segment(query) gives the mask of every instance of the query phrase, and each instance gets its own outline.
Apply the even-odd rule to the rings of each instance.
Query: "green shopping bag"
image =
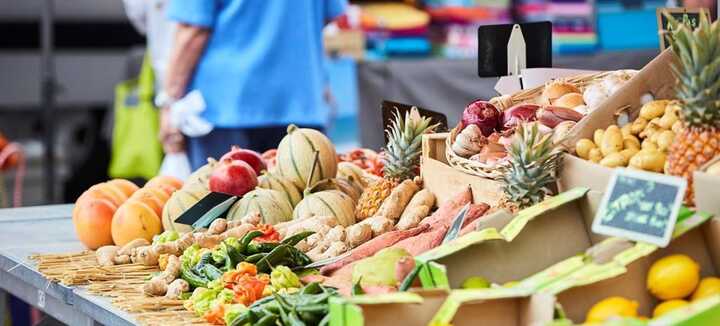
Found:
[[[141,177],[147,179],[154,177],[158,173],[163,157],[162,146],[158,138],[159,128],[159,111],[153,104],[154,88],[154,77],[148,54],[146,55],[141,68],[140,76],[136,79],[125,81],[116,86],[114,108],[115,117],[112,140],[112,155],[109,170],[109,175],[114,178],[134,178]]]

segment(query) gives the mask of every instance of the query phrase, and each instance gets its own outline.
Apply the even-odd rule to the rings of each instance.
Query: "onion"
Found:
[[[511,128],[517,126],[521,122],[534,121],[537,119],[536,112],[540,107],[539,105],[531,104],[518,104],[504,111],[502,115],[502,124],[504,128]]]
[[[463,112],[462,119],[462,125],[467,126],[473,124],[479,127],[483,135],[487,137],[498,129],[500,124],[501,114],[499,110],[493,105],[488,102],[480,100],[476,100],[468,105]]]

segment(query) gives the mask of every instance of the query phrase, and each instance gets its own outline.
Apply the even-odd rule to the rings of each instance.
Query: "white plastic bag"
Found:
[[[161,165],[159,175],[173,176],[184,181],[188,178],[191,173],[191,169],[189,160],[186,152],[180,152],[176,153],[172,153],[166,154]]]

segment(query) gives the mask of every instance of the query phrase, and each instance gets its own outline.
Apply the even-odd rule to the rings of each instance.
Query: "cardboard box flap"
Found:
[[[601,265],[611,261],[618,254],[634,246],[634,243],[630,240],[612,237],[614,238],[609,238],[594,246],[588,249],[585,253],[591,261]]]
[[[649,322],[649,326],[672,325],[720,325],[720,296],[712,296],[699,300],[693,301],[688,305],[668,312],[662,316]]]
[[[573,128],[563,143],[567,148],[574,148],[575,143],[582,138],[588,138],[592,139],[592,135],[596,129],[605,128],[610,125],[616,123],[616,114],[621,110],[630,108],[630,117],[635,117],[641,105],[641,96],[648,92],[656,99],[670,99],[675,98],[674,85],[675,78],[670,67],[676,59],[672,50],[667,49],[655,58],[610,97],[603,102]]]
[[[578,187],[565,192],[561,193],[542,202],[520,211],[511,222],[500,231],[501,235],[508,241],[512,241],[531,220],[545,213],[553,210],[564,205],[565,204],[580,199],[590,190],[587,188]]]
[[[370,325],[391,326],[395,325],[399,319],[410,325],[425,325],[431,320],[438,308],[446,299],[449,293],[444,290],[422,290],[418,291],[399,292],[375,295],[364,295],[349,297],[331,297],[329,303],[330,325],[337,326],[357,326]]]
[[[552,320],[554,313],[554,296],[545,293],[535,294],[517,292],[510,289],[496,288],[497,289],[474,290],[453,290],[433,318],[430,325],[447,325],[451,324],[460,325],[470,324],[477,325],[479,321],[487,325],[543,325]],[[486,309],[478,309],[478,306],[486,306]],[[456,320],[462,318],[463,321]]]

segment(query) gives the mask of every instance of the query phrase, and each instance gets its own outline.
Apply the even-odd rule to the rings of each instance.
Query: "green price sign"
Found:
[[[661,51],[670,46],[670,35],[672,30],[668,20],[664,13],[667,13],[679,22],[680,22],[695,29],[699,24],[701,15],[709,16],[709,11],[706,9],[676,8],[657,8],[656,12],[660,39],[660,45]]]
[[[616,169],[605,193],[599,210],[594,220],[592,230],[596,233],[627,238],[632,240],[648,242],[663,247],[667,246],[670,240],[684,196],[687,185],[686,179],[654,173],[624,169]]]

